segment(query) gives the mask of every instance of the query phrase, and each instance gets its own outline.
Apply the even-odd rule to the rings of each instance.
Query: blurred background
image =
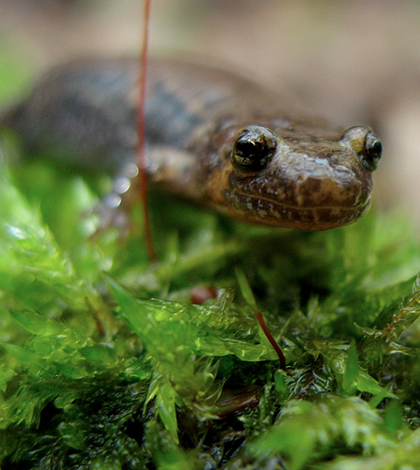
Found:
[[[151,39],[151,54],[168,55],[178,53],[211,56],[271,86],[289,90],[299,103],[312,111],[344,126],[370,124],[382,139],[385,150],[383,160],[376,174],[376,204],[381,208],[400,206],[420,225],[420,206],[417,193],[420,186],[420,14],[420,0],[326,0],[319,2],[303,0],[154,0],[152,8]],[[141,48],[143,0],[0,0],[0,105],[19,97],[35,78],[52,64],[80,56],[136,54]],[[11,68],[19,72],[10,84],[7,71]]]

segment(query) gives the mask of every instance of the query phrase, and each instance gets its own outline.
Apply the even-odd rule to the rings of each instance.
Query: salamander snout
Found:
[[[341,143],[351,148],[360,159],[364,166],[371,172],[375,170],[382,155],[382,145],[380,140],[372,131],[369,127],[363,126],[356,126],[348,129],[344,132],[340,140]]]
[[[376,168],[382,154],[382,145],[379,139],[370,128],[363,126],[352,127],[341,133],[327,134],[324,127],[320,127],[318,131],[309,134],[304,127],[280,129],[278,133],[265,126],[252,124],[243,128],[235,135],[229,151],[229,159],[221,173],[223,181],[218,180],[221,207],[226,212],[253,223],[281,226],[301,230],[325,230],[341,226],[355,221],[368,210],[372,188],[372,173]]]

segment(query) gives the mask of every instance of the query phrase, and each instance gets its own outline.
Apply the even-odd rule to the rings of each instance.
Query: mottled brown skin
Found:
[[[178,195],[231,216],[252,223],[312,231],[334,228],[353,222],[368,210],[372,188],[372,173],[380,157],[380,142],[370,129],[362,126],[345,131],[330,125],[323,120],[301,115],[278,94],[224,71],[184,62],[156,60],[150,63],[146,118],[147,169],[150,182]],[[55,69],[46,76],[23,103],[2,116],[0,124],[14,129],[21,137],[28,153],[50,155],[57,161],[79,167],[106,171],[122,176],[133,172],[137,146],[136,122],[138,103],[138,59],[80,61]],[[248,139],[248,130],[255,137],[264,158],[253,155],[251,161],[242,150],[256,147]],[[117,196],[120,191],[121,178],[113,191]],[[244,160],[248,167],[243,171]]]
[[[219,205],[219,209],[244,220],[257,223],[310,231],[335,228],[355,221],[369,209],[372,186],[371,172],[365,168],[349,144],[339,141],[344,133],[321,125],[309,127],[305,124],[293,124],[293,131],[276,128],[268,121],[265,125],[273,129],[280,139],[280,144],[268,166],[258,174],[245,175],[235,170],[229,158],[211,167],[206,167],[208,178],[203,183],[204,190],[213,201]]]

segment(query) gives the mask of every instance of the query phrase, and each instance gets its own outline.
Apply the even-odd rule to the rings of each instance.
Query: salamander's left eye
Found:
[[[365,140],[364,151],[365,160],[366,164],[371,171],[375,170],[381,158],[382,154],[382,144],[378,137],[371,131],[369,131],[366,136]]]
[[[370,171],[374,171],[376,168],[382,155],[382,145],[379,139],[368,127],[362,126],[350,127],[345,131],[340,141],[344,143],[349,143],[354,152],[359,156],[364,166]]]
[[[276,149],[278,138],[274,132],[263,126],[251,125],[240,131],[236,139],[231,156],[232,163],[236,169],[243,173],[248,174],[259,172],[265,168]]]

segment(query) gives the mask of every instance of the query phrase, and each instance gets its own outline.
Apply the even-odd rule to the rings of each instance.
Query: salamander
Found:
[[[331,229],[354,222],[369,209],[372,190],[372,174],[381,158],[382,148],[380,140],[368,126],[358,126],[342,129],[322,119],[302,114],[287,102],[281,94],[224,70],[181,61],[156,59],[150,62],[145,110],[146,116],[146,148],[147,172],[150,183],[176,195],[246,222],[310,231]],[[63,164],[96,171],[105,171],[117,176],[135,174],[136,170],[139,65],[137,58],[80,60],[54,68],[35,87],[28,97],[0,117],[0,125],[14,130],[23,142],[25,154],[41,154]],[[121,192],[116,184],[114,194]]]

